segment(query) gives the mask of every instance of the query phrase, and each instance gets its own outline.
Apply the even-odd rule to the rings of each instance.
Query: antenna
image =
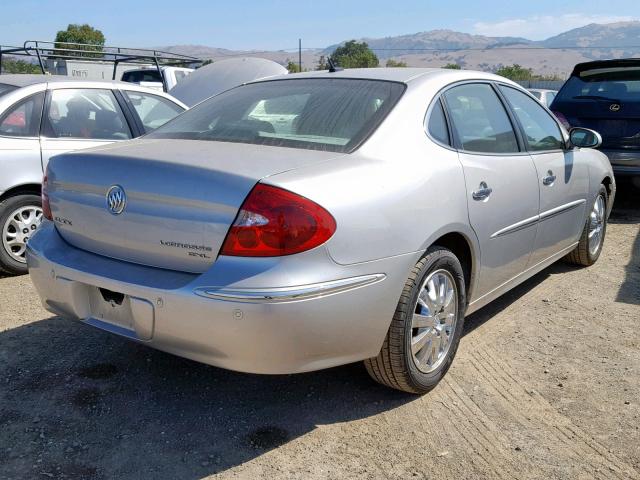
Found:
[[[327,70],[331,73],[333,73],[344,70],[343,68],[337,66],[331,57],[329,55],[328,59],[327,64],[328,62],[329,70]]]

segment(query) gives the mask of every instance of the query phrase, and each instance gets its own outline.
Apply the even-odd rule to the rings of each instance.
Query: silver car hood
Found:
[[[241,204],[256,183],[265,177],[338,157],[336,153],[234,143],[184,140],[140,140],[57,156],[50,161],[48,168],[49,181],[48,192],[55,224],[64,239],[79,248],[109,257],[157,267],[197,273],[204,272],[212,265]],[[121,213],[115,214],[109,210],[107,194],[112,186],[120,186],[126,195],[126,205]]]

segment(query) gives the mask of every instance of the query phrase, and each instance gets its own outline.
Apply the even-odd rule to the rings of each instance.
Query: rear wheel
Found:
[[[27,274],[27,266],[25,257],[27,241],[41,223],[42,217],[41,198],[35,195],[19,195],[10,197],[0,203],[0,227],[1,231],[0,260],[0,270],[10,274]]]
[[[414,267],[406,283],[388,332],[381,350],[377,357],[365,361],[365,366],[368,372],[376,381],[390,387],[407,392],[419,394],[425,393],[435,387],[450,367],[456,352],[463,328],[466,299],[464,276],[459,260],[452,252],[442,247],[434,246],[429,249],[426,254]]]
[[[608,197],[606,188],[602,184],[592,206],[581,236],[578,244],[575,249],[566,256],[565,260],[571,263],[583,266],[591,266],[596,262],[600,255],[604,242],[607,224],[607,207]]]

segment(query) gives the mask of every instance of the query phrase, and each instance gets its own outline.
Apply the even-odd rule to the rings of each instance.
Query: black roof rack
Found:
[[[201,65],[203,61],[195,57],[152,49],[104,46],[89,44],[66,42],[58,42],[29,40],[24,42],[22,47],[0,46],[0,70],[1,72],[3,55],[30,57],[35,57],[43,74],[47,73],[44,61],[48,59],[63,60],[90,60],[113,63],[113,75],[111,79],[115,80],[118,64],[125,62],[145,66],[150,64],[154,65],[163,80],[163,85],[166,92],[166,82],[160,68],[165,66],[194,67]]]

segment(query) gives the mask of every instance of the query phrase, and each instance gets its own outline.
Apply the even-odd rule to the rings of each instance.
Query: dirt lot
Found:
[[[304,375],[266,377],[229,372],[160,353],[47,313],[40,306],[28,277],[0,279],[0,479],[86,478],[90,479],[199,478],[436,478],[440,479],[503,478],[606,478],[629,479],[640,477],[640,191],[623,184],[602,257],[594,267],[581,270],[558,263],[490,306],[467,319],[466,333],[451,371],[436,390],[420,398],[381,388],[370,380],[360,364]]]

